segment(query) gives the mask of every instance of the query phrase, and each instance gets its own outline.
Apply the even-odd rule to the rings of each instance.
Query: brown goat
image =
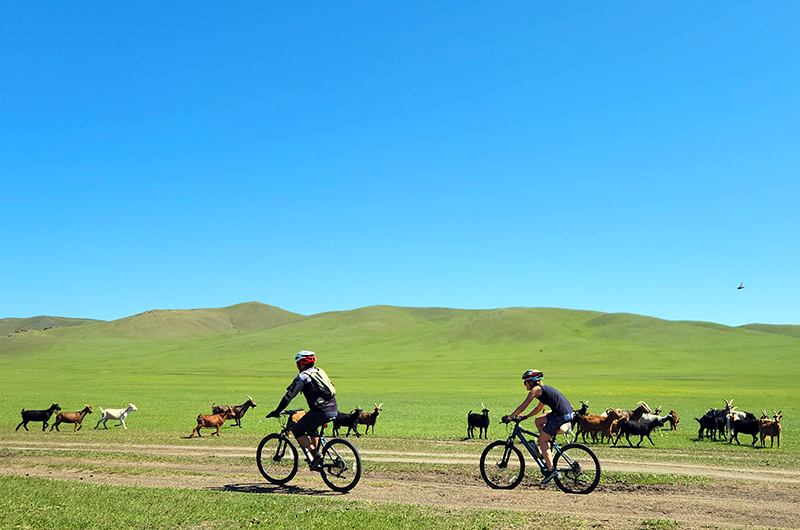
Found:
[[[51,428],[51,432],[54,427],[57,431],[61,430],[57,427],[62,423],[70,423],[74,424],[74,432],[76,432],[82,428],[82,422],[85,416],[93,411],[89,405],[86,405],[85,408],[77,412],[61,412],[57,414],[55,422]]]
[[[221,413],[209,415],[204,415],[202,414],[197,417],[197,425],[193,430],[189,438],[193,437],[195,433],[201,438],[200,429],[204,427],[211,428],[216,428],[216,435],[219,436],[220,428],[225,422],[228,419],[234,417],[233,409],[229,408],[229,409]]]
[[[778,442],[778,448],[780,448],[780,442],[781,430],[780,420],[782,415],[782,411],[776,412],[773,409],[774,415],[774,421],[763,418],[759,419],[758,422],[761,447],[764,448],[766,437],[770,437],[771,447],[773,447],[776,438]],[[764,414],[766,417],[766,412],[762,411]]]
[[[375,408],[373,412],[369,413],[362,411],[359,416],[358,420],[358,424],[366,425],[365,434],[368,432],[370,426],[372,427],[372,431],[374,435],[374,428],[378,415],[382,411],[381,406],[382,408],[383,403],[375,404]]]
[[[212,405],[212,414],[217,414],[223,412],[232,407],[234,414],[233,418],[235,421],[235,425],[241,428],[241,420],[249,408],[258,406],[248,394],[247,401],[241,405],[231,407],[226,405],[218,406],[214,403]]]
[[[600,415],[586,415],[581,417],[579,421],[580,429],[584,443],[586,440],[586,433],[590,433],[594,442],[596,440],[596,436],[598,432],[602,435],[611,438],[611,427],[614,421],[618,420],[621,416],[616,409],[609,409],[606,416]]]

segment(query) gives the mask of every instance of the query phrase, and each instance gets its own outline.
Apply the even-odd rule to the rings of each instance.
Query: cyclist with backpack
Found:
[[[316,356],[313,351],[302,350],[294,356],[299,373],[291,383],[277,408],[268,414],[267,417],[279,417],[281,412],[302,390],[310,410],[296,423],[291,428],[292,432],[297,441],[309,451],[312,459],[309,463],[312,470],[322,461],[318,454],[319,446],[319,438],[315,435],[317,428],[336,418],[338,413],[338,408],[335,396],[335,388],[326,374],[322,369],[315,367]]]
[[[573,414],[572,406],[564,395],[555,388],[541,384],[543,373],[535,369],[525,371],[522,377],[525,386],[529,393],[523,402],[508,416],[503,416],[502,420],[505,424],[512,418],[519,417],[523,420],[540,413],[545,405],[550,408],[550,412],[535,419],[535,424],[540,432],[538,443],[547,468],[543,483],[549,482],[558,473],[554,468],[552,454],[549,441],[554,437],[562,425],[572,420]],[[535,398],[540,401],[531,413],[520,416]]]

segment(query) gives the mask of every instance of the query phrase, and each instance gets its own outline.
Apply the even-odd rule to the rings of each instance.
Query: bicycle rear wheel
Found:
[[[561,447],[561,452],[557,452],[553,464],[560,474],[554,478],[556,484],[563,492],[579,494],[587,494],[594,490],[601,478],[601,470],[599,461],[592,450],[582,444],[569,444]]]
[[[488,445],[482,453],[480,460],[480,468],[481,476],[488,485],[495,489],[513,489],[520,483],[524,475],[525,463],[522,453],[517,447],[505,441],[499,440]]]
[[[298,469],[298,451],[287,437],[278,433],[273,433],[262,439],[258,447],[256,458],[259,471],[266,480],[274,484],[284,484],[290,481],[295,475]]]
[[[355,447],[348,441],[341,439],[334,439],[326,443],[321,452],[323,460],[319,468],[323,480],[332,490],[340,492],[346,492],[354,488],[360,479],[362,471],[362,464],[360,456]]]

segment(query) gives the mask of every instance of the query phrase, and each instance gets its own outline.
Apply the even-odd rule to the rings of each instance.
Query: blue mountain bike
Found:
[[[483,451],[480,460],[480,470],[482,478],[491,487],[497,489],[513,489],[522,481],[525,470],[525,460],[522,453],[515,443],[517,438],[527,450],[542,472],[546,475],[546,466],[535,441],[530,441],[526,435],[538,440],[538,435],[520,427],[521,418],[510,418],[514,425],[507,440],[500,440],[490,443]],[[589,447],[576,443],[559,446],[553,437],[551,444],[554,457],[553,463],[558,473],[552,478],[558,488],[567,493],[587,494],[594,490],[600,481],[601,471],[599,460]],[[541,483],[547,483],[546,479]]]

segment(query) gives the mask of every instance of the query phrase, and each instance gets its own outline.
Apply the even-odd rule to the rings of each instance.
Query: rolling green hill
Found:
[[[150,311],[119,320],[0,335],[0,369],[10,376],[0,398],[0,409],[10,412],[0,418],[0,425],[15,427],[20,407],[57,400],[67,411],[89,402],[104,406],[121,406],[135,399],[140,410],[159,410],[166,403],[189,422],[212,403],[239,403],[246,393],[273,407],[296,372],[291,358],[299,349],[313,349],[337,385],[342,409],[385,402],[385,419],[394,418],[397,434],[443,433],[448,426],[427,427],[432,410],[461,415],[485,401],[494,410],[511,410],[524,396],[519,374],[532,366],[546,372],[546,382],[558,387],[573,400],[592,399],[595,407],[631,405],[640,399],[695,412],[734,397],[749,410],[781,408],[790,419],[795,396],[800,388],[800,337],[768,327],[729,327],[711,323],[667,321],[645,316],[545,308],[513,308],[478,310],[378,306],[304,316],[255,302],[216,309]],[[174,430],[173,421],[143,414],[152,429]]]
[[[102,322],[98,320],[69,318],[45,316],[39,316],[27,318],[6,318],[0,319],[0,335],[17,332],[21,330],[42,330],[57,327],[67,327],[78,326]]]

